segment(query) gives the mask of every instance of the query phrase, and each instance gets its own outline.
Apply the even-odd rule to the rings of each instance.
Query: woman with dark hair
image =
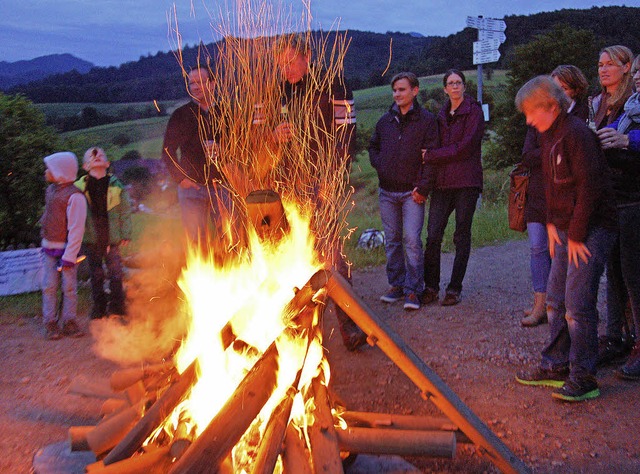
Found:
[[[530,265],[534,295],[534,302],[531,310],[525,310],[525,316],[521,321],[522,326],[531,327],[539,325],[547,321],[546,306],[546,287],[551,264],[545,223],[546,213],[539,139],[539,134],[533,127],[529,127],[523,148],[522,163],[530,170],[530,177],[525,208],[525,219],[527,223],[527,230],[530,246]],[[588,117],[587,95],[588,81],[580,69],[572,65],[562,65],[557,67],[552,71],[551,76],[558,85],[562,88],[570,102],[568,113],[586,121]]]
[[[481,161],[481,143],[484,132],[484,118],[480,104],[470,96],[465,94],[466,78],[460,70],[450,69],[443,77],[444,92],[449,96],[438,117],[440,144],[438,148],[427,150],[424,156],[425,164],[433,174],[435,182],[431,196],[427,229],[428,233],[424,258],[424,267],[425,289],[422,296],[422,302],[426,304],[436,301],[439,295],[441,245],[450,214],[455,211],[455,230],[454,234],[455,254],[451,278],[441,305],[446,306],[454,305],[460,302],[463,279],[465,275],[471,247],[471,227],[477,201],[483,185],[483,177]]]
[[[588,118],[588,103],[587,99],[589,84],[583,72],[577,67],[573,65],[560,65],[551,72],[551,76],[562,89],[569,98],[571,102],[569,106],[568,112],[576,116],[585,120]]]

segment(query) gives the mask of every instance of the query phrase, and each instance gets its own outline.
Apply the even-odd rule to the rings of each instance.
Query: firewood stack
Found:
[[[120,370],[111,375],[108,390],[95,383],[79,382],[72,384],[71,391],[105,398],[101,411],[102,420],[94,427],[70,427],[69,436],[72,450],[91,450],[98,461],[85,467],[87,473],[95,474],[235,472],[240,468],[253,473],[272,473],[279,461],[285,473],[343,472],[343,458],[360,453],[414,456],[454,457],[457,441],[469,442],[467,438],[447,419],[350,412],[337,416],[341,408],[335,407],[326,385],[322,370],[305,389],[298,386],[302,369],[275,408],[260,435],[254,421],[274,391],[277,383],[278,351],[274,342],[262,355],[218,413],[197,438],[192,425],[181,421],[173,425],[166,422],[167,418],[186,397],[197,379],[198,365],[196,360],[180,374],[170,362]],[[297,292],[289,307],[297,312],[297,327],[286,331],[294,331],[295,336],[310,341],[319,331],[330,273],[323,271],[313,276],[309,283]],[[305,431],[290,420],[294,396],[300,391],[309,412],[305,418],[313,420]]]

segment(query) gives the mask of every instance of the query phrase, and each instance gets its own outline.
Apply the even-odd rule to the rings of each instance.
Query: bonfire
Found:
[[[311,69],[311,94],[340,81],[348,42],[345,32],[311,33],[311,8],[304,2],[301,16],[295,22],[289,9],[265,1],[237,0],[230,9],[211,16],[212,29],[222,39],[212,51],[201,50],[200,65],[209,68],[220,115],[202,127],[212,127],[220,140],[210,154],[210,168],[222,171],[236,203],[224,220],[224,229],[203,245],[189,249],[179,282],[184,329],[178,349],[163,363],[124,370],[112,375],[112,389],[127,396],[108,399],[103,422],[86,430],[70,429],[73,447],[92,450],[99,461],[86,467],[90,473],[168,472],[173,473],[221,472],[290,473],[343,472],[343,458],[361,452],[453,457],[457,439],[478,444],[504,471],[523,472],[526,468],[400,339],[391,332],[355,294],[342,276],[331,271],[336,250],[350,234],[347,219],[353,189],[348,185],[349,160],[337,151],[347,129],[339,127],[330,134],[316,125],[310,96],[300,97],[283,112],[280,103],[280,78],[274,60],[273,42],[293,31],[300,31],[315,52]],[[322,345],[322,320],[328,297],[338,304],[368,334],[368,342],[384,351],[449,418],[444,420],[352,413],[332,402],[328,389],[330,370]],[[270,145],[273,128],[286,112],[288,121],[302,125],[284,151]],[[177,17],[171,19],[176,55],[186,77]],[[322,160],[308,159],[312,145]]]

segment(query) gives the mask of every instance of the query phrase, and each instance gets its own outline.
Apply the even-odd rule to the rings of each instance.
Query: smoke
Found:
[[[167,219],[161,219],[157,226],[150,226],[141,240],[140,251],[125,260],[126,266],[126,275],[125,288],[127,296],[127,317],[114,316],[93,321],[90,328],[95,341],[93,350],[99,356],[125,366],[145,362],[155,362],[172,357],[186,330],[186,319],[183,308],[181,293],[175,283],[183,265],[184,257],[180,241],[171,225],[167,225]]]

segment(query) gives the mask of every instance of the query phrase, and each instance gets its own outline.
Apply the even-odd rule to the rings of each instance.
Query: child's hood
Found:
[[[44,161],[53,178],[56,183],[66,183],[75,181],[78,171],[78,161],[76,155],[71,152],[58,152],[44,158]]]

